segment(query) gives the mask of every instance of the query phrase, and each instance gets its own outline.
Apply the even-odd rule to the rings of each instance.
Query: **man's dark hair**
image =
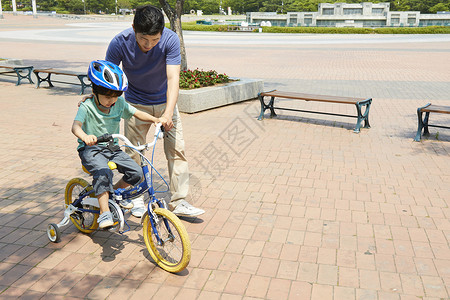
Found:
[[[123,93],[122,91],[118,91],[112,90],[102,86],[97,85],[92,82],[92,90],[93,94],[99,95],[97,94],[104,95],[110,97],[120,97]]]
[[[136,11],[133,22],[135,32],[140,33],[146,35],[156,35],[160,33],[162,34],[163,29],[165,25],[164,21],[164,17],[162,11],[158,8],[152,5],[145,5],[137,8]]]

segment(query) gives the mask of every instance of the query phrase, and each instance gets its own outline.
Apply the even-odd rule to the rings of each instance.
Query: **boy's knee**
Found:
[[[96,195],[98,195],[104,192],[110,192],[112,191],[112,187],[113,173],[110,169],[103,168],[96,171],[93,175],[93,181],[94,189],[96,193]]]
[[[143,172],[142,169],[137,169],[133,171],[135,172],[130,172],[124,176],[124,181],[131,185],[135,185],[140,182],[143,176]]]

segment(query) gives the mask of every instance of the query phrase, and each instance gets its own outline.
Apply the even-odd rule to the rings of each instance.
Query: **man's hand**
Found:
[[[94,97],[94,95],[92,94],[87,95],[83,96],[82,100],[78,102],[78,105],[76,106],[80,107],[81,103],[82,103],[88,99]]]
[[[166,131],[170,131],[174,126],[172,119],[172,117],[168,117],[166,114],[162,114],[164,115],[159,118],[159,119],[163,126]]]
[[[89,146],[92,146],[96,144],[97,142],[97,137],[94,135],[87,135],[82,139],[85,144]]]

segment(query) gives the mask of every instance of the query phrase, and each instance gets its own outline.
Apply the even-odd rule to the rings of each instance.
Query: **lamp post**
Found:
[[[37,18],[37,11],[36,4],[36,0],[32,0],[32,4],[33,16],[35,18]]]
[[[13,16],[17,15],[16,8],[16,0],[12,0],[13,15],[15,15]]]
[[[0,1],[0,19],[3,19],[3,14],[1,0]]]
[[[84,14],[86,14],[86,11],[85,0],[82,0],[84,9]]]

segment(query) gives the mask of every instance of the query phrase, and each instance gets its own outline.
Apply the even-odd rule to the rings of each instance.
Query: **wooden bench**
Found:
[[[311,113],[331,115],[357,118],[357,122],[354,130],[355,134],[360,132],[361,123],[364,121],[364,128],[370,128],[369,121],[369,114],[372,98],[363,98],[343,97],[323,95],[306,94],[302,93],[288,92],[274,90],[272,91],[259,93],[258,95],[261,105],[261,111],[258,120],[262,120],[264,117],[264,113],[268,108],[271,112],[270,117],[276,116],[275,109]],[[326,102],[330,103],[347,104],[356,105],[357,115],[351,115],[314,111],[277,107],[274,106],[275,99],[276,97],[280,98],[310,101]],[[267,105],[265,102],[264,97],[271,97]],[[365,112],[362,111],[365,106]]]
[[[84,81],[89,79],[87,79],[87,73],[79,72],[50,68],[45,68],[43,69],[34,69],[33,71],[36,76],[37,80],[36,84],[36,88],[39,88],[41,83],[45,81],[49,84],[50,87],[53,87],[53,82],[76,85],[81,85],[81,90],[80,94],[84,93],[85,88],[91,87],[91,83]],[[56,75],[60,75],[77,77],[80,83],[74,83],[66,81],[62,81],[52,80],[51,77],[52,74]],[[46,77],[40,77],[40,73],[48,74]]]
[[[429,124],[429,116],[431,112],[436,113],[450,114],[450,106],[445,106],[433,105],[429,103],[424,106],[417,109],[418,119],[418,129],[416,135],[414,139],[415,141],[419,141],[421,140],[422,130],[423,128],[423,135],[429,135],[429,132],[428,127],[433,127],[450,129],[448,126],[432,125]],[[423,119],[423,113],[425,113],[425,117]]]
[[[16,85],[20,85],[22,79],[28,79],[29,83],[33,83],[31,76],[31,73],[33,69],[33,66],[26,65],[6,64],[0,64],[0,69],[8,69],[4,71],[0,71],[0,74],[7,76],[17,76],[17,81]],[[13,73],[15,73],[15,75],[9,75]]]

